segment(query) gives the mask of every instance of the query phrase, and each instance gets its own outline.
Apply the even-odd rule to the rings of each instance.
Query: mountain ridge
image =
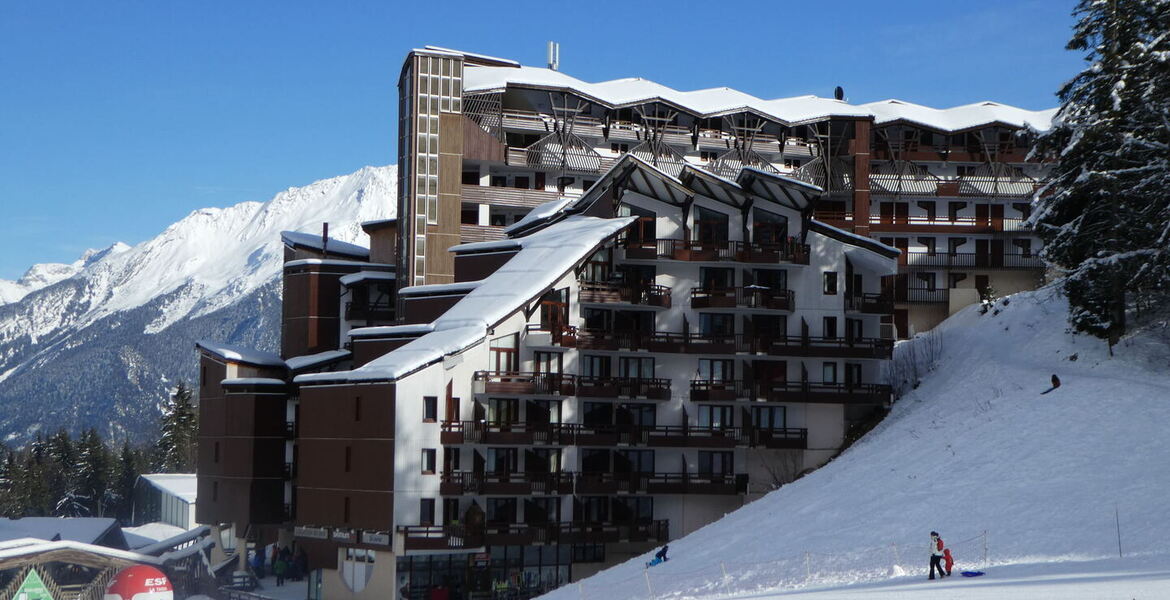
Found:
[[[227,207],[196,209],[157,236],[133,247],[120,244],[88,253],[70,265],[34,265],[18,300],[0,305],[0,436],[7,443],[23,443],[47,422],[71,430],[93,426],[109,436],[147,439],[155,426],[158,404],[178,380],[191,381],[196,371],[194,341],[204,337],[271,350],[278,349],[280,324],[279,282],[283,257],[281,230],[319,231],[322,223],[329,222],[331,238],[367,246],[360,222],[393,217],[396,209],[396,167],[364,167],[352,173],[286,189],[264,202],[249,201]]]

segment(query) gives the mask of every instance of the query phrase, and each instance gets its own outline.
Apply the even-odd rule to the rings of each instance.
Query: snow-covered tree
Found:
[[[100,517],[107,516],[106,512],[112,501],[111,492],[111,481],[113,474],[112,457],[104,442],[95,429],[91,428],[82,434],[76,443],[77,459],[72,476],[77,494],[85,508],[86,515]]]
[[[160,438],[157,445],[158,468],[164,472],[194,472],[196,460],[197,412],[192,400],[192,391],[185,383],[180,382],[164,408],[164,413],[162,418]]]
[[[1045,241],[1045,258],[1068,273],[1063,285],[1070,302],[1070,321],[1076,329],[1116,342],[1126,328],[1126,309],[1162,302],[1170,292],[1170,0],[1081,0],[1073,13],[1080,18],[1067,48],[1086,52],[1087,67],[1060,90],[1062,103],[1051,130],[1040,138],[1037,151],[1058,162],[1048,185],[1038,195],[1032,223]]]

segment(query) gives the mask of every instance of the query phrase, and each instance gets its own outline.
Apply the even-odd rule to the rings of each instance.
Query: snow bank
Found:
[[[885,580],[902,575],[926,575],[928,532],[936,529],[955,551],[958,566],[1051,563],[1118,556],[1118,525],[1125,555],[1165,553],[1170,524],[1163,514],[1170,485],[1170,446],[1165,429],[1170,420],[1170,351],[1165,334],[1144,333],[1122,342],[1111,358],[1103,341],[1067,333],[1065,300],[1049,289],[1004,298],[986,315],[969,306],[936,329],[942,341],[941,360],[920,386],[895,404],[889,417],[856,445],[827,466],[670,545],[671,561],[646,571],[643,566],[650,553],[547,595],[559,599],[590,597],[612,600],[648,597],[647,582],[657,598],[733,594]],[[1044,395],[1054,373],[1063,381],[1061,387]]]

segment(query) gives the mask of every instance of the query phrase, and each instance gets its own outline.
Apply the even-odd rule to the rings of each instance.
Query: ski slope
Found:
[[[1165,325],[1124,339],[1111,358],[1103,341],[1067,333],[1065,299],[1050,288],[1003,298],[986,315],[969,306],[936,329],[942,346],[935,366],[876,429],[827,466],[671,544],[669,562],[646,570],[652,552],[548,594],[546,598],[604,600],[705,597],[890,598],[1062,598],[1153,597],[1142,590],[1161,589],[1161,597],[1170,597],[1170,520],[1166,515],[1170,486],[1170,332]],[[937,529],[956,555],[956,570],[978,568],[988,573],[982,578],[927,581],[929,531]],[[927,345],[921,337],[898,347],[898,353]],[[1053,373],[1060,377],[1062,386],[1045,395]]]

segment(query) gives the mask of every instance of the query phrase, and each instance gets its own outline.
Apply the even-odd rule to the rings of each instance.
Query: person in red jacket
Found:
[[[940,578],[945,577],[946,573],[941,563],[944,557],[945,544],[937,532],[931,531],[931,547],[930,545],[931,554],[929,572],[929,580],[935,579],[935,571],[937,570]]]
[[[946,573],[947,577],[952,575],[952,570],[954,563],[953,557],[949,548],[944,548],[944,560]]]

